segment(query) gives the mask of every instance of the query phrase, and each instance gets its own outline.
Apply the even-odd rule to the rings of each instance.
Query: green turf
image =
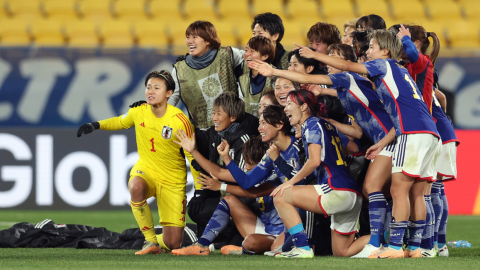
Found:
[[[239,269],[296,269],[300,268],[309,269],[331,268],[338,269],[441,269],[480,269],[480,233],[478,229],[480,222],[480,216],[451,216],[449,220],[447,240],[456,240],[461,239],[470,241],[473,247],[464,249],[450,249],[450,258],[383,260],[375,260],[323,257],[316,257],[312,259],[281,259],[262,256],[224,256],[218,253],[204,257],[179,257],[168,254],[140,256],[134,256],[132,250],[82,250],[61,248],[57,249],[0,249],[0,269],[11,269],[26,268],[49,269],[87,268],[92,269],[148,269],[200,269],[211,270],[220,269],[224,270]],[[0,229],[8,228],[10,223],[25,221],[35,223],[48,217],[58,223],[75,223],[107,228],[111,230],[120,232],[127,228],[136,227],[131,211],[20,211],[2,210],[0,214]]]

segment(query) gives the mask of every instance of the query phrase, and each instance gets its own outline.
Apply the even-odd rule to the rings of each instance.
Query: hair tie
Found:
[[[431,33],[429,32],[427,32],[426,35],[427,39],[429,37],[431,37]]]

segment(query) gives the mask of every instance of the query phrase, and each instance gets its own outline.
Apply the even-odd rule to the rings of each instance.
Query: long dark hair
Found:
[[[423,26],[417,25],[404,25],[404,27],[409,29],[411,36],[412,43],[418,40],[421,42],[420,51],[422,54],[426,55],[426,52],[430,45],[429,37],[431,37],[433,41],[431,54],[429,55],[433,65],[435,65],[436,60],[438,56],[440,49],[440,41],[438,37],[435,32],[427,32]],[[397,33],[399,32],[400,24],[389,27]]]

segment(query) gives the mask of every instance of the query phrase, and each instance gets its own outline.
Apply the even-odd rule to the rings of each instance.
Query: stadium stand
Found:
[[[145,11],[148,6],[145,1],[139,0],[135,1],[127,0],[117,0],[112,7],[112,12],[115,18],[126,21],[131,23],[144,20],[146,19],[146,15]]]
[[[1,46],[29,46],[31,41],[31,37],[28,33],[28,25],[25,21],[18,19],[5,19],[0,22],[0,30]]]
[[[63,25],[57,21],[49,19],[43,19],[37,21],[31,25],[31,32],[34,37],[34,43],[36,46],[51,47],[57,47],[65,45],[65,38],[62,33]]]
[[[68,45],[71,47],[95,47],[99,45],[98,33],[97,29],[97,25],[91,21],[83,20],[76,20],[66,23],[66,28],[65,28],[68,39]]]

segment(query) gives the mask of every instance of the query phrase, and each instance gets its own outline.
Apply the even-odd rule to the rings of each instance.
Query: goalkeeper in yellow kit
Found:
[[[147,76],[145,82],[147,103],[129,110],[126,114],[97,122],[83,124],[78,130],[77,137],[80,137],[82,133],[87,134],[97,129],[108,130],[128,129],[135,125],[136,139],[139,159],[130,172],[128,187],[131,195],[131,207],[139,226],[145,237],[145,243],[141,251],[134,254],[156,254],[161,253],[163,249],[167,251],[180,248],[183,237],[183,231],[186,224],[185,218],[186,198],[186,173],[185,155],[192,163],[193,157],[173,142],[176,131],[182,129],[190,138],[195,130],[185,114],[179,109],[166,103],[175,88],[175,83],[169,72],[163,70],[159,72],[153,71]],[[157,199],[160,223],[163,227],[163,234],[158,236],[155,234],[152,214],[146,200],[153,196]],[[198,176],[197,172],[190,166],[194,179]]]

